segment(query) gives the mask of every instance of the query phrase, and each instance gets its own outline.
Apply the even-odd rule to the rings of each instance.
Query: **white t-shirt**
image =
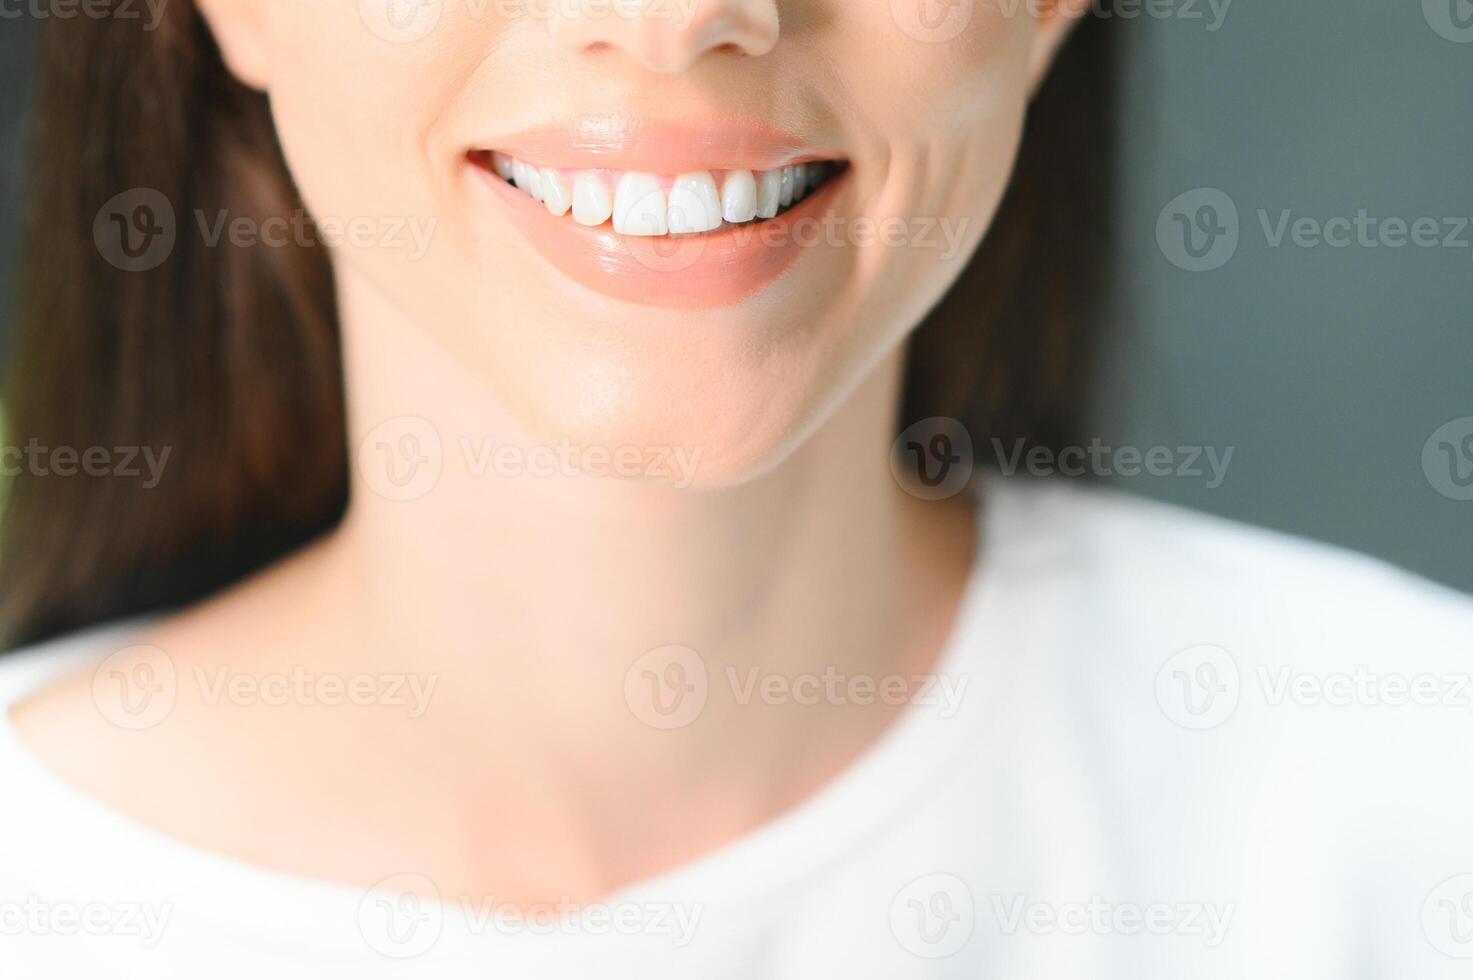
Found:
[[[185,846],[138,825],[60,783],[0,725],[0,976],[7,978],[476,978],[965,978],[969,980],[1214,980],[1218,978],[1468,978],[1473,965],[1473,601],[1380,564],[1321,547],[1098,489],[996,480],[986,489],[981,557],[936,683],[859,762],[796,810],[731,845],[592,906],[543,909],[520,921],[490,896],[417,899],[414,869],[385,868],[386,883],[372,893],[265,871]],[[119,634],[103,629],[0,659],[0,704],[8,706],[58,671],[114,648]]]

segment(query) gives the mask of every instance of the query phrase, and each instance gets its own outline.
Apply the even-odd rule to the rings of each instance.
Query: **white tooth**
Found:
[[[580,173],[576,178],[573,185],[572,209],[574,220],[583,225],[591,227],[601,225],[608,221],[613,212],[613,197],[605,181],[594,173]]]
[[[808,182],[810,191],[815,189],[823,183],[827,176],[826,169],[826,164],[822,163],[810,164],[808,168]]]
[[[764,219],[775,218],[781,206],[780,194],[781,190],[781,172],[777,170],[768,170],[761,173],[758,180],[757,201],[757,217]]]
[[[793,201],[794,177],[793,167],[787,166],[782,168],[780,175],[780,206],[789,207]]]
[[[493,168],[500,177],[505,180],[511,180],[514,176],[514,161],[508,155],[498,152],[493,152],[492,157]]]
[[[543,193],[541,187],[540,173],[537,169],[517,160],[514,164],[514,178],[518,187],[525,191],[535,200],[539,202],[543,200]]]
[[[808,165],[800,164],[794,166],[793,191],[793,199],[794,203],[802,200],[806,195],[808,188]]]
[[[571,207],[572,199],[571,185],[562,174],[552,168],[543,168],[540,174],[540,182],[546,208],[552,214],[558,216],[565,215]]]
[[[669,234],[697,233],[715,230],[720,227],[722,220],[722,204],[714,179],[708,171],[703,171],[678,175],[668,197],[667,216]]]
[[[615,231],[624,235],[649,237],[666,235],[668,231],[667,218],[667,199],[658,177],[652,174],[637,172],[628,172],[621,178],[615,194],[613,221]]]
[[[729,173],[722,189],[722,213],[725,221],[733,223],[742,223],[752,221],[757,216],[757,184],[754,176],[750,170],[737,170]]]

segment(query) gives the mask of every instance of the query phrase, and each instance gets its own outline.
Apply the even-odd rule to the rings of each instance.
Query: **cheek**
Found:
[[[936,3],[932,0],[862,0],[863,17],[857,12],[842,38],[841,62],[865,65],[864,70],[847,73],[845,84],[865,122],[885,145],[890,182],[910,189],[921,199],[908,203],[956,214],[991,213],[987,197],[1000,194],[1016,151],[1028,98],[1026,80],[1033,26],[1027,14],[1004,15],[987,2]],[[945,15],[963,11],[965,29],[952,37]],[[942,25],[929,33],[924,25]]]
[[[909,245],[866,249],[859,255],[863,277],[870,281],[906,282],[907,289],[882,291],[888,302],[875,305],[871,325],[885,343],[910,330],[960,275],[991,222],[1007,186],[1021,137],[1028,100],[1027,75],[1034,24],[1024,13],[1006,16],[983,2],[933,5],[939,10],[970,10],[967,28],[954,36],[928,34],[895,12],[927,7],[928,0],[863,0],[855,3],[836,36],[833,59],[840,64],[863,64],[865,70],[846,73],[844,85],[867,132],[868,156],[879,164],[867,173],[866,211],[878,224],[905,229],[891,240]]]
[[[312,213],[321,221],[418,219],[427,222],[434,217],[435,200],[425,151],[430,128],[480,60],[471,46],[446,43],[457,33],[443,22],[431,36],[397,44],[375,32],[363,11],[381,0],[291,0],[271,3],[275,61],[270,94],[272,110],[289,167]]]

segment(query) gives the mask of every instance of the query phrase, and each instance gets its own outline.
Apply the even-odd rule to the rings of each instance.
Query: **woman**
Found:
[[[10,444],[34,447],[9,489],[2,569],[10,653],[0,668],[1,878],[15,975],[354,976],[1314,977],[1462,975],[1472,883],[1469,720],[1451,704],[1473,625],[1468,601],[1356,558],[1070,484],[972,477],[974,460],[1079,449],[1098,298],[1109,64],[1082,0],[1007,5],[737,0],[650,3],[197,0],[163,7],[155,31],[115,16],[58,23],[47,40],[31,269],[7,404]]]

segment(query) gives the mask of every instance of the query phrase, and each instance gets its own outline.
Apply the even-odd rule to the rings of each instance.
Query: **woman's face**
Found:
[[[446,348],[535,440],[584,446],[699,450],[699,483],[720,485],[747,479],[783,458],[900,342],[961,271],[991,220],[1009,176],[1033,76],[1064,28],[1035,1],[974,0],[200,0],[236,73],[268,92],[286,156],[310,211],[319,223],[348,230],[333,257],[339,273],[375,289]]]

